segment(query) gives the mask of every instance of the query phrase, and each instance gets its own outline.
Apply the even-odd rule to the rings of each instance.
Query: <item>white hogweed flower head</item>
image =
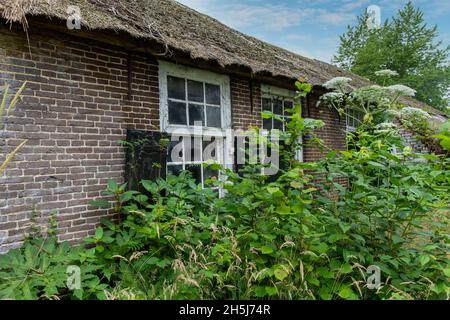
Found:
[[[386,88],[389,92],[400,94],[400,95],[414,97],[416,93],[416,90],[404,85],[393,85]]]
[[[406,107],[402,109],[401,109],[399,113],[401,114],[399,115],[403,117],[414,118],[424,118],[428,119],[432,117],[429,113],[421,109],[412,107]]]
[[[385,69],[374,72],[376,73],[374,74],[378,76],[391,77],[397,76],[399,75],[398,72],[388,69]]]
[[[394,123],[390,122],[384,122],[375,126],[375,133],[380,134],[398,135],[398,131],[397,127]]]
[[[322,95],[321,99],[323,100],[335,102],[341,102],[344,95],[342,93],[338,92],[330,92],[323,95]]]
[[[345,77],[336,77],[324,83],[323,86],[328,89],[339,89],[344,87],[349,86],[349,82],[353,81],[352,80],[351,78]]]

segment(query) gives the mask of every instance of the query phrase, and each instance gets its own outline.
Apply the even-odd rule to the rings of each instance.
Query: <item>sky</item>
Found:
[[[356,17],[363,12],[371,5],[376,5],[380,7],[382,21],[392,17],[408,0],[224,0],[176,0],[196,10],[218,19],[223,23],[242,32],[304,56],[330,62],[339,45],[339,36],[345,32],[347,25],[355,25]],[[446,45],[450,45],[450,0],[413,0],[414,5],[422,9],[425,19],[429,26],[434,25],[438,26],[440,40]]]

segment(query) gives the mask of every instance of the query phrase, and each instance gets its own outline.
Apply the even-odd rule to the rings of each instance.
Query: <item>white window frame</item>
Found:
[[[219,74],[208,71],[190,67],[175,64],[164,61],[159,61],[159,76],[160,98],[160,122],[161,130],[164,132],[170,133],[175,130],[192,129],[199,128],[188,124],[186,125],[179,125],[169,124],[168,103],[168,95],[167,76],[171,76],[196,81],[203,82],[220,86],[221,94],[221,114],[222,128],[213,128],[203,127],[203,131],[205,135],[220,135],[224,136],[224,131],[231,128],[231,109],[230,80],[227,75]]]
[[[159,79],[160,101],[160,130],[166,133],[181,136],[185,135],[191,137],[215,137],[221,139],[223,147],[216,151],[218,160],[225,167],[232,168],[233,162],[232,148],[233,144],[229,140],[232,125],[231,120],[231,107],[230,80],[229,76],[191,67],[175,64],[159,60]],[[220,86],[220,103],[222,128],[203,127],[186,124],[187,125],[177,125],[169,123],[168,100],[169,102],[167,76],[171,76]],[[197,162],[192,159],[186,163],[183,155],[183,169],[187,165],[195,164]],[[180,163],[174,162],[170,165],[180,165]],[[224,176],[219,173],[219,178],[224,179]],[[203,179],[203,169],[202,172],[202,186],[204,182]],[[206,162],[200,161],[198,164]]]
[[[360,124],[358,126],[354,126],[355,123],[360,120],[359,118],[357,118],[353,117],[353,112],[351,116],[350,114],[350,110],[351,111],[361,112],[350,108],[347,108],[345,113],[346,121],[346,130],[349,132],[356,132],[357,129]],[[361,118],[361,122],[362,123],[363,118],[362,120]],[[349,119],[352,118],[352,120]],[[362,115],[362,112],[361,113]],[[353,124],[350,124],[351,123]]]
[[[262,105],[262,100],[265,98],[273,99],[274,98],[280,98],[284,100],[287,100],[292,101],[293,105],[295,105],[295,99],[296,95],[295,91],[270,85],[262,84],[261,85],[261,107]],[[296,154],[296,160],[303,162],[303,147],[302,150],[298,150]],[[302,143],[304,137],[300,137],[300,143]],[[268,132],[262,128],[264,133],[267,134]]]

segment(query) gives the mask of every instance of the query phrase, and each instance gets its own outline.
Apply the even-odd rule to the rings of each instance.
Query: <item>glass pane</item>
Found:
[[[188,80],[188,99],[189,101],[198,102],[204,102],[204,98],[203,83],[201,82],[196,81]]]
[[[272,119],[263,119],[263,129],[267,130],[271,130],[272,128]]]
[[[203,105],[199,105],[189,104],[189,125],[192,125],[205,126],[204,115],[204,109]]]
[[[206,94],[206,103],[209,104],[221,105],[220,96],[220,86],[216,85],[209,84],[205,84]]]
[[[205,167],[203,168],[204,176],[204,181],[208,180],[209,179],[218,180],[219,178],[219,171],[217,170],[213,170],[209,168]]]
[[[282,100],[274,100],[273,105],[273,113],[279,115],[283,115],[283,104]]]
[[[293,104],[292,101],[284,101],[284,115],[287,116],[291,116],[292,114],[292,113],[287,111],[288,109],[292,109],[293,108]]]
[[[274,129],[277,129],[281,131],[283,130],[283,125],[282,121],[274,119]]]
[[[172,174],[173,175],[179,175],[183,170],[183,166],[181,165],[168,165],[167,167],[167,171],[168,175]]]
[[[272,102],[271,100],[272,99],[264,98],[262,100],[262,110],[264,111],[268,111],[272,112],[272,104],[271,106]]]
[[[218,107],[214,107],[206,106],[207,122],[207,126],[209,127],[220,128],[222,127],[221,122],[221,109]]]
[[[202,161],[202,137],[196,137],[192,138],[186,138],[185,141],[185,146],[186,154],[185,161],[188,162],[192,162],[196,161],[197,162]]]
[[[172,124],[178,124],[185,125],[187,124],[186,113],[186,105],[187,104],[178,102],[170,101],[170,99],[168,103],[169,113],[169,123]]]
[[[168,87],[168,97],[170,98],[182,100],[186,100],[185,87],[185,81],[184,79],[170,76],[167,77]]]
[[[196,164],[194,165],[186,165],[186,170],[191,172],[192,174],[192,176],[197,184],[200,184],[202,181],[201,177],[201,173],[202,169],[201,164]]]
[[[167,162],[183,162],[183,147],[182,138],[180,137],[178,141],[171,141],[168,147],[168,149]]]

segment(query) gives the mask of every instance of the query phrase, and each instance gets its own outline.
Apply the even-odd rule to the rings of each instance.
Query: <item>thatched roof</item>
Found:
[[[68,15],[66,11],[69,5],[77,5],[81,10],[82,24],[83,28],[94,30],[114,31],[127,33],[136,38],[157,41],[168,48],[177,50],[189,54],[191,58],[214,62],[225,68],[229,66],[240,66],[250,69],[253,75],[264,74],[295,79],[301,76],[306,78],[314,85],[320,85],[333,77],[344,76],[352,78],[354,86],[360,86],[368,84],[368,80],[351,73],[342,70],[332,65],[313,59],[306,58],[239,32],[206,15],[200,13],[173,0],[0,0],[0,11],[3,17],[12,22],[20,22],[24,25],[26,16],[41,16],[66,20]],[[413,104],[418,105],[415,100]]]

